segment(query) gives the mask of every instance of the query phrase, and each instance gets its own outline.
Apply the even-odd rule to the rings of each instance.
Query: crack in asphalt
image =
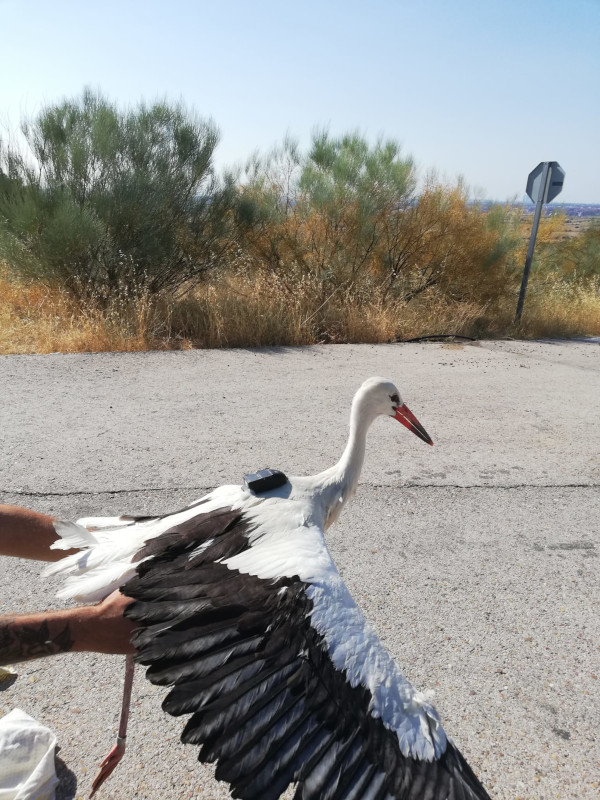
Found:
[[[141,493],[155,493],[191,491],[207,493],[214,490],[215,486],[202,487],[196,486],[171,486],[167,487],[148,487],[121,489],[63,491],[56,492],[50,491],[37,491],[22,489],[1,489],[0,493],[28,497],[58,497],[114,495]],[[600,483],[533,484],[470,484],[466,485],[458,484],[439,484],[405,483],[396,485],[390,484],[377,484],[371,483],[362,485],[377,489],[391,488],[396,489],[477,489],[500,490],[539,489],[600,489]]]

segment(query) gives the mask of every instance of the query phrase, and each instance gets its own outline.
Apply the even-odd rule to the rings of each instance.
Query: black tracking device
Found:
[[[244,476],[244,480],[248,488],[255,493],[260,493],[268,491],[283,485],[287,482],[287,476],[281,471],[267,468]]]

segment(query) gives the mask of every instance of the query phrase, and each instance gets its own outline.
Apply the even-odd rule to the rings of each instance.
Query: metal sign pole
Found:
[[[525,297],[529,276],[542,208],[547,198],[551,173],[551,162],[545,162],[541,182],[540,191],[537,202],[534,217],[525,264],[520,290],[516,312],[515,321],[516,325],[520,323]]]

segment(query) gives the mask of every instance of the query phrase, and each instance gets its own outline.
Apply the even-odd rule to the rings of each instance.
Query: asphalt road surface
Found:
[[[106,513],[161,513],[181,507],[217,484],[241,482],[243,474],[270,465],[291,474],[312,474],[334,463],[344,447],[351,396],[365,378],[378,374],[397,382],[404,399],[436,442],[432,449],[390,420],[379,419],[371,430],[361,487],[328,538],[333,556],[359,605],[413,684],[433,691],[446,729],[496,800],[597,799],[600,785],[600,491],[600,345],[589,343],[484,342],[471,345],[418,344],[156,353],[0,356],[0,502],[16,503],[67,518]],[[123,658],[68,654],[20,666],[17,682],[0,692],[0,716],[18,706],[55,731],[60,747],[58,800],[86,797],[97,765],[112,746],[118,722]],[[197,764],[195,748],[178,743],[182,722],[167,717],[159,708],[164,691],[150,685],[138,668],[126,758],[98,796],[100,800],[171,800],[228,798],[227,786],[214,782],[212,769]],[[1,613],[24,612],[60,606],[53,596],[58,582],[39,578],[40,564],[0,557]]]

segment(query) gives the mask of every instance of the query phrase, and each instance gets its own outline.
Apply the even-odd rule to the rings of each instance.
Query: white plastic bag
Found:
[[[55,755],[56,737],[52,731],[21,710],[16,709],[0,719],[0,800],[55,800],[55,788],[58,782],[55,770]]]

